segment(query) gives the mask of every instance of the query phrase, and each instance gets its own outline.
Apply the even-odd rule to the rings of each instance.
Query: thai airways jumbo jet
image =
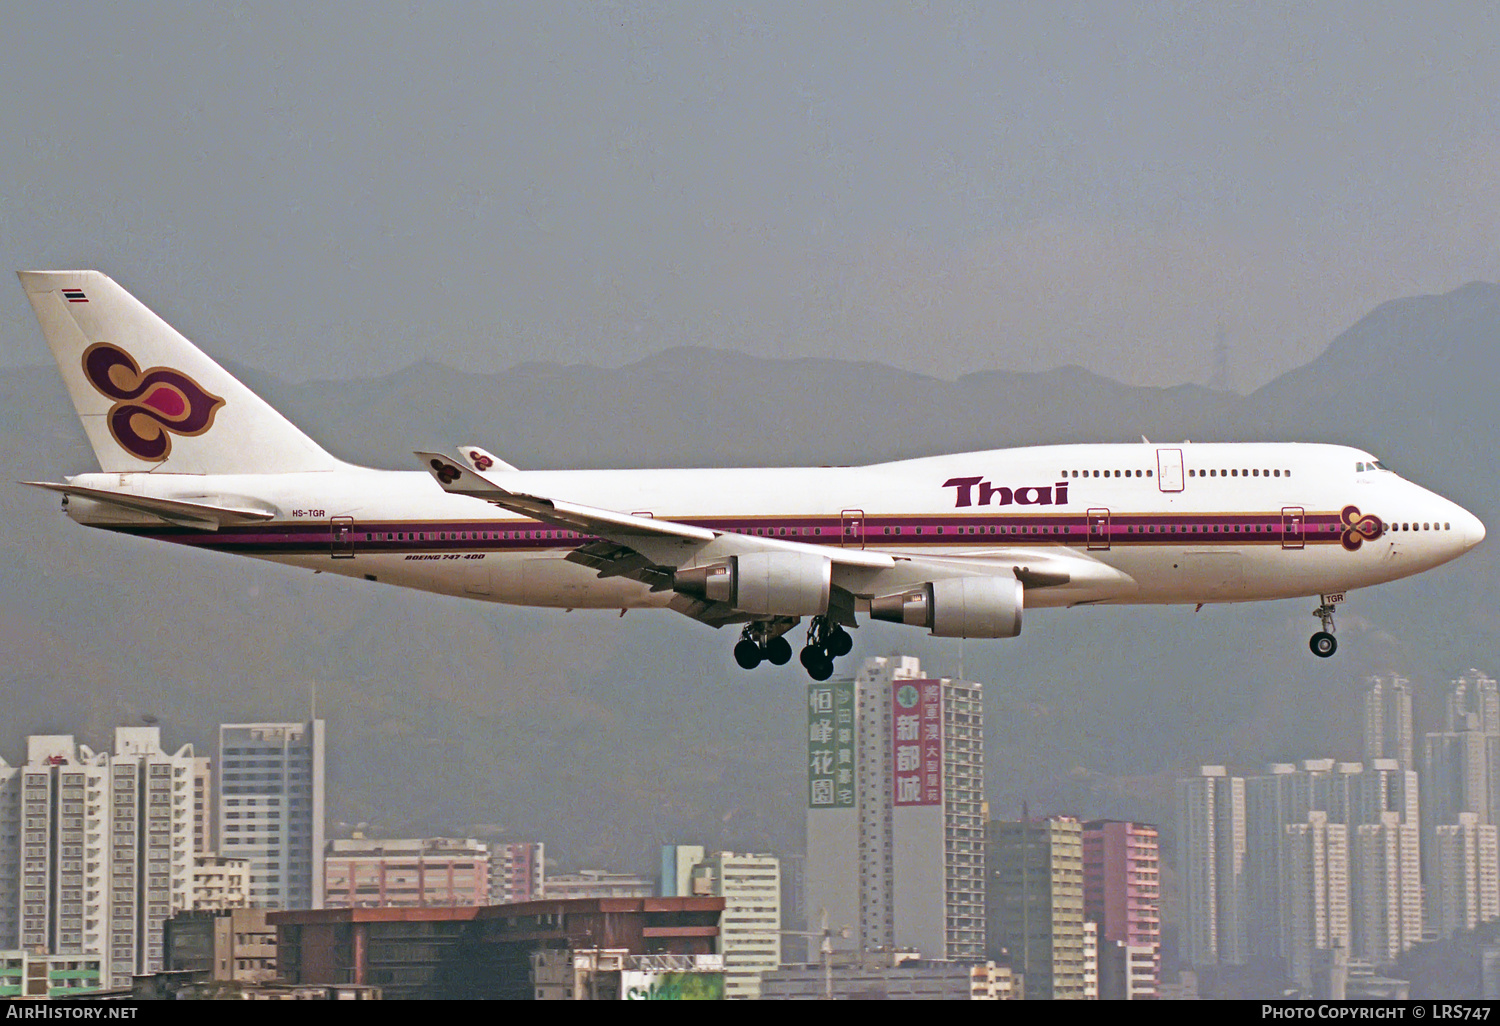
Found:
[[[1454,559],[1484,539],[1484,525],[1460,506],[1393,473],[1367,451],[1325,444],[1100,444],[999,449],[858,467],[775,469],[522,471],[474,445],[455,454],[417,452],[421,470],[399,473],[358,467],[333,457],[113,281],[96,270],[19,272],[102,470],[34,486],[60,493],[73,520],[107,530],[413,588],[498,602],[566,608],[666,607],[715,627],[744,625],[734,656],[744,668],[791,660],[788,631],[809,620],[800,662],[820,681],[852,647],[858,613],[952,637],[1005,639],[1021,632],[1023,609],[1109,603],[1220,603],[1319,596],[1313,653],[1334,654],[1334,608],[1348,590],[1410,576]]]

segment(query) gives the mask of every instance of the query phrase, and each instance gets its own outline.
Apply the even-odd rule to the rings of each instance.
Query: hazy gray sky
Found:
[[[1312,357],[1338,332],[1383,300],[1500,277],[1500,11],[1490,5],[1032,4],[644,5],[125,5],[123,10],[15,8],[0,35],[0,250],[8,267],[92,266],[110,273],[213,354],[296,378],[376,374],[423,358],[489,370],[532,359],[620,364],[674,344],[712,345],[765,355],[868,358],[938,375],[1076,363],[1138,385],[1208,379],[1219,325],[1230,339],[1232,383],[1244,390]],[[41,363],[48,357],[20,288],[0,289],[0,363]]]

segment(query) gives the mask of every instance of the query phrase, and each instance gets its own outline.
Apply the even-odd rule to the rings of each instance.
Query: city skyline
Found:
[[[1445,730],[1429,732],[1421,773],[1392,758],[1269,763],[1262,774],[1242,778],[1213,765],[1177,782],[1177,838],[1160,847],[1157,826],[1052,812],[1010,823],[990,812],[981,781],[982,685],[931,677],[914,657],[869,658],[854,679],[807,685],[805,701],[807,845],[792,906],[782,899],[780,858],[679,843],[662,848],[657,881],[606,870],[552,876],[540,869],[542,844],[527,846],[517,879],[535,880],[546,897],[723,895],[729,901],[721,931],[726,945],[739,936],[756,970],[724,947],[727,996],[754,996],[756,973],[778,965],[782,923],[806,921],[811,903],[859,924],[856,943],[865,951],[912,949],[930,958],[1007,962],[1029,980],[1033,997],[1150,993],[1175,985],[1159,973],[1240,965],[1311,992],[1320,988],[1333,948],[1365,975],[1419,944],[1500,919],[1499,812],[1487,789],[1471,797],[1433,770],[1433,738],[1500,738],[1495,679],[1472,667],[1448,682],[1441,696]],[[283,891],[278,855],[297,856],[297,836],[319,833],[258,805],[310,806],[322,775],[323,723],[224,723],[219,732],[224,769],[189,745],[169,755],[157,727],[116,727],[114,753],[98,754],[70,736],[32,735],[24,768],[0,762],[0,840],[15,847],[15,865],[0,858],[0,881],[18,900],[0,903],[0,924],[31,946],[64,956],[98,953],[116,975],[161,967],[160,924],[175,909],[208,907],[199,903],[200,868],[213,874],[235,862],[201,850],[203,820],[219,821],[218,847],[242,863],[240,882],[221,892],[227,906],[315,910],[322,907],[324,867],[339,906],[358,908],[493,904],[501,890],[489,867],[509,866],[515,846],[449,838],[333,840],[304,851],[305,882]],[[140,863],[161,874],[130,898],[130,876],[89,864],[98,886],[67,875],[90,818],[112,822],[117,849],[132,816],[139,816]],[[89,909],[121,906],[134,923],[133,901],[160,900],[133,940],[116,928],[103,948],[77,932],[93,915],[68,888],[82,885]],[[1482,763],[1459,774],[1483,781],[1496,776],[1494,743],[1456,748],[1459,758]],[[1182,889],[1176,914],[1161,916],[1158,863],[1171,867]],[[26,859],[54,848],[62,862],[59,891],[31,886],[57,873]],[[1368,726],[1372,695],[1384,694],[1390,682],[1367,678],[1353,703]],[[250,851],[230,851],[244,829],[259,830]],[[220,805],[205,801],[205,780],[217,777]],[[243,816],[272,822],[242,826]]]

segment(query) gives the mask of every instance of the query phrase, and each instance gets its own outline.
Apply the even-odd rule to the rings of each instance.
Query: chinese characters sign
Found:
[[[810,808],[854,808],[854,686],[851,681],[809,685],[808,691],[808,772]]]
[[[942,799],[942,703],[941,682],[936,680],[892,681],[892,741],[893,805],[898,806],[939,805]]]

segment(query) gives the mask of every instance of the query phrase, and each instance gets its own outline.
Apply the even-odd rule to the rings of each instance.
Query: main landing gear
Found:
[[[845,629],[825,616],[812,616],[807,635],[807,642],[800,655],[800,661],[814,680],[826,680],[832,675],[835,659],[849,653],[853,647],[853,639]],[[747,625],[733,651],[736,662],[744,669],[755,669],[763,660],[779,666],[790,662],[792,649],[784,634],[788,624],[758,621]]]
[[[1317,656],[1324,658],[1332,656],[1337,651],[1337,641],[1334,636],[1335,626],[1333,617],[1337,602],[1342,599],[1343,595],[1321,595],[1322,604],[1313,612],[1320,619],[1323,629],[1313,634],[1310,640],[1310,650]]]
[[[827,680],[832,675],[835,659],[849,653],[853,646],[853,640],[843,626],[832,622],[824,615],[811,618],[807,636],[807,644],[801,651],[800,660],[812,678],[819,681]]]
[[[781,632],[773,633],[772,625],[766,622],[755,622],[747,625],[734,649],[735,661],[744,669],[754,669],[764,660],[776,665],[784,665],[790,661],[792,654],[791,646],[784,636],[785,626],[781,626]]]

